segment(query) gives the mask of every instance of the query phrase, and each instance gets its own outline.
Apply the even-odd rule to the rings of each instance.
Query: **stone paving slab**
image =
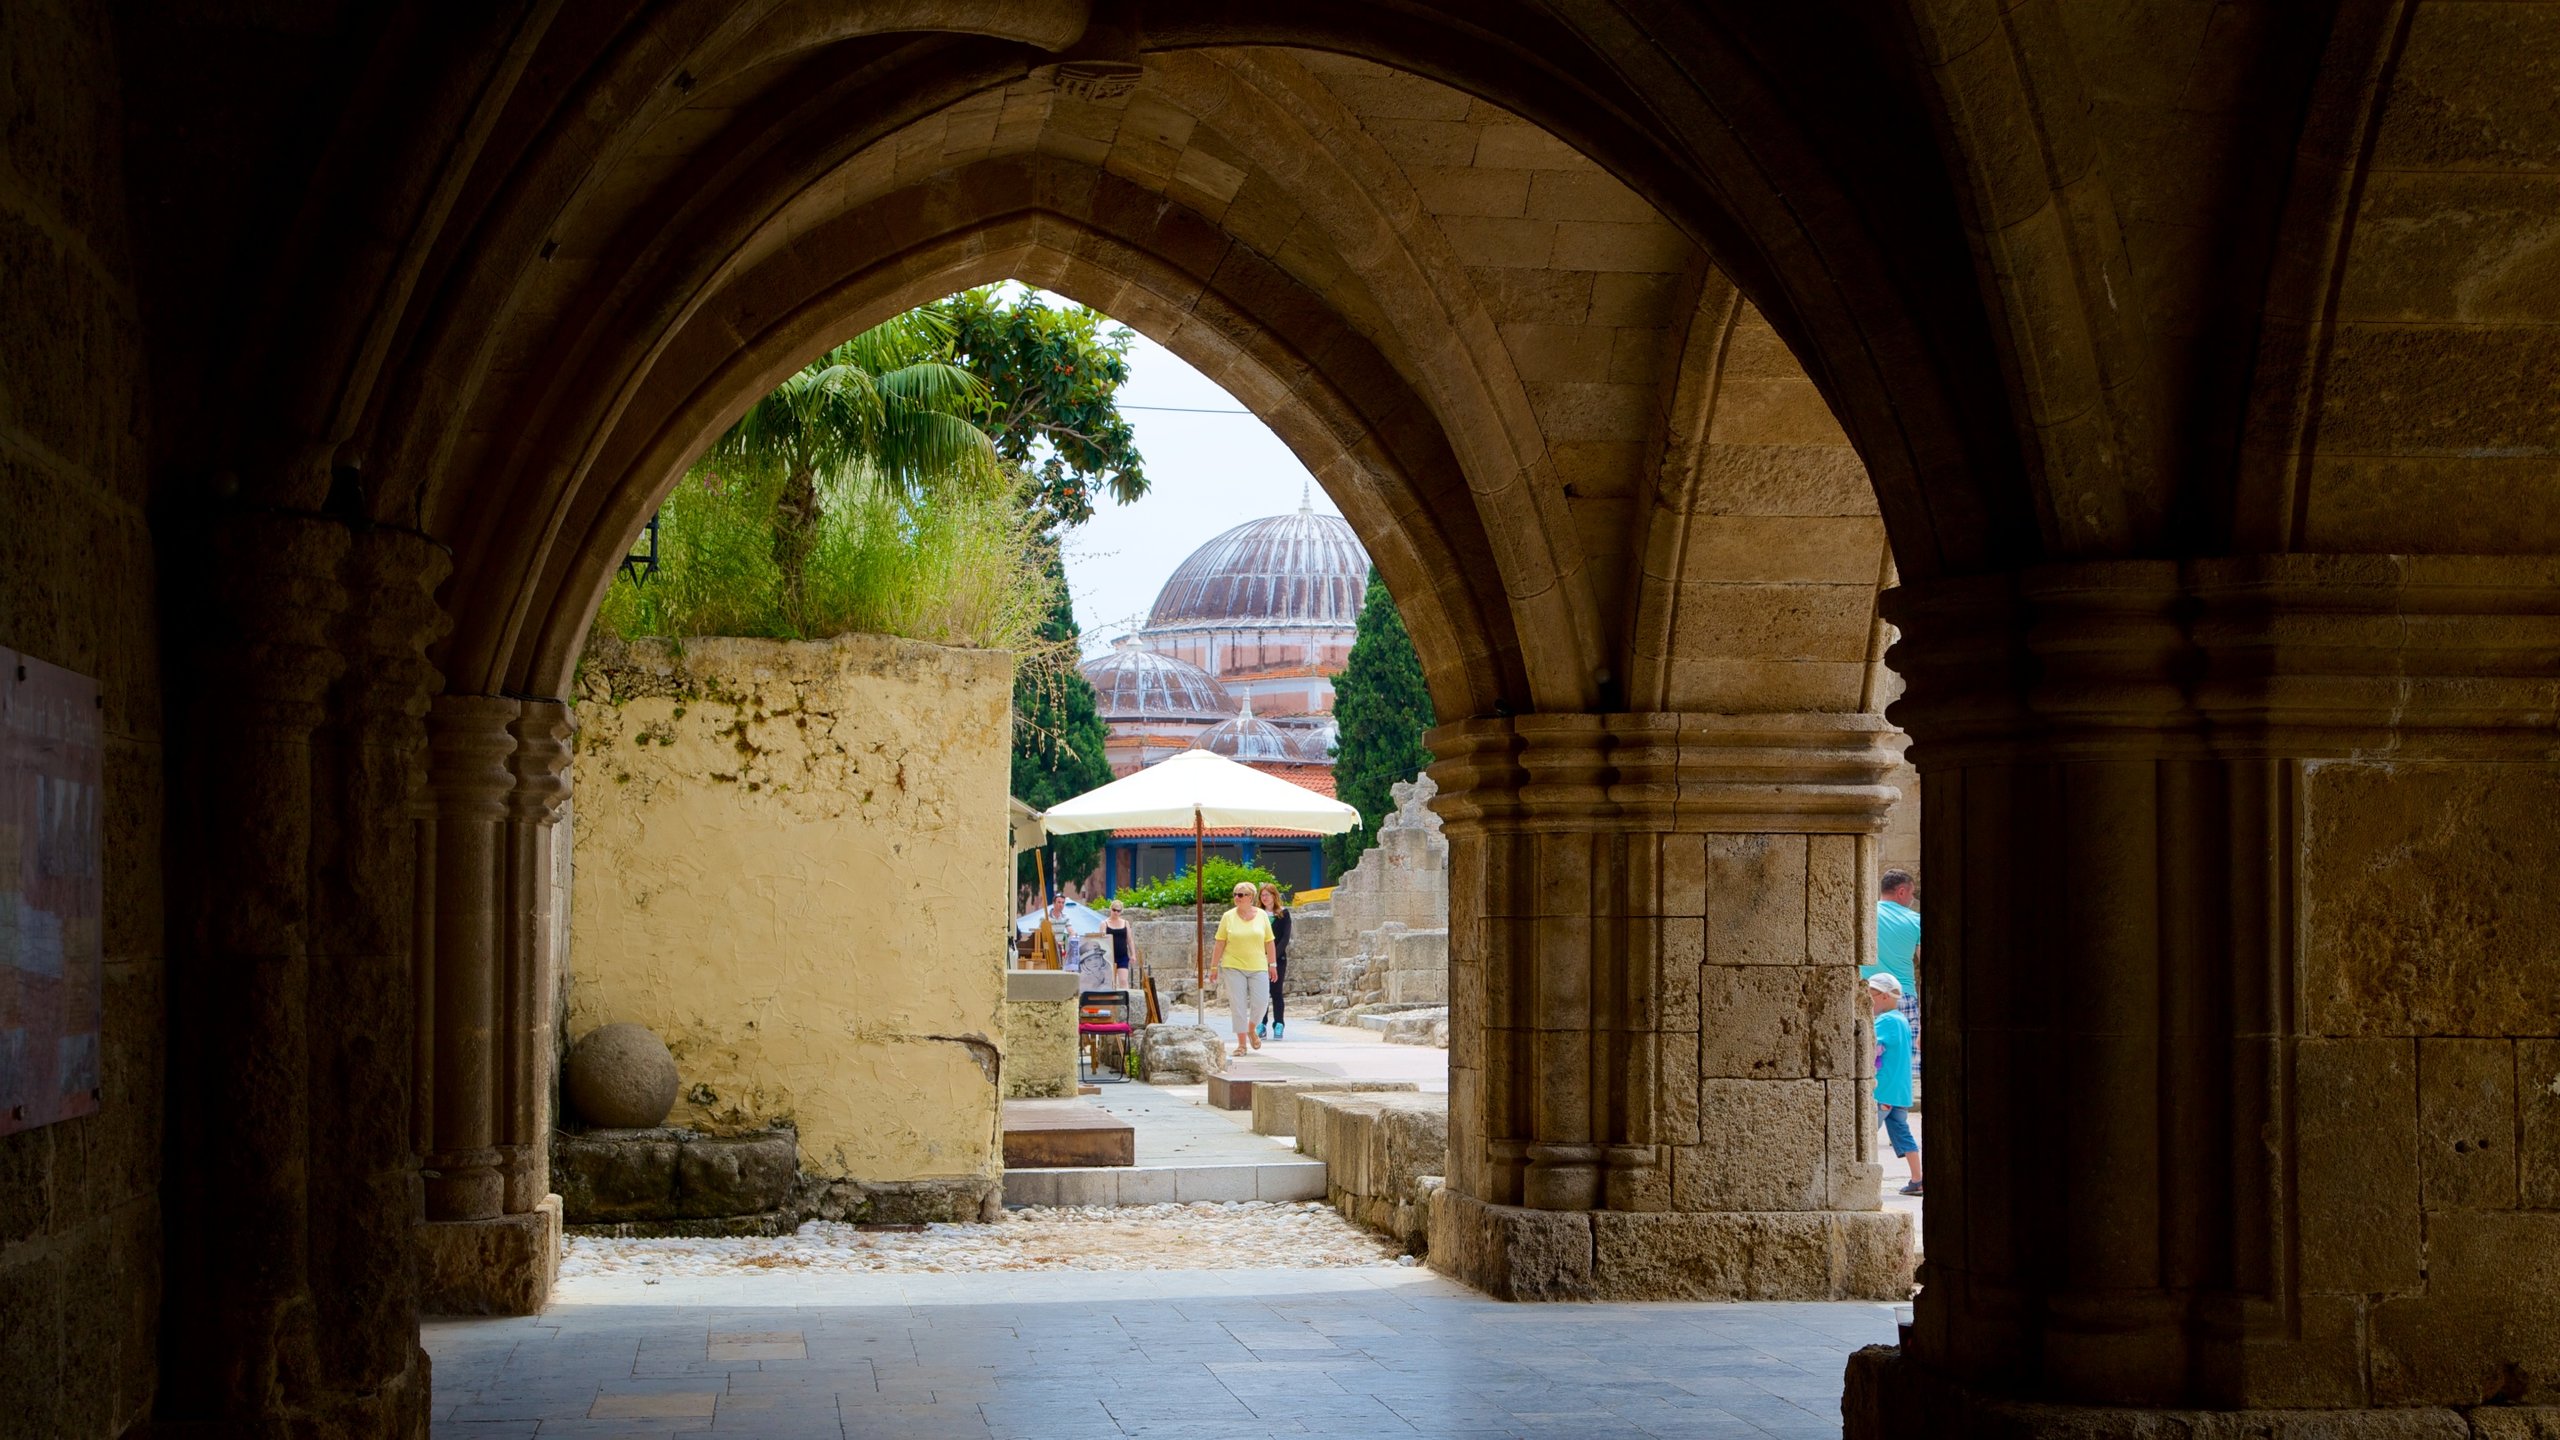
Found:
[[[430,1321],[421,1337],[435,1364],[434,1437],[738,1435],[778,1440],[888,1436],[976,1440],[1425,1436],[1440,1440],[1530,1440],[1838,1437],[1842,1367],[1851,1349],[1893,1338],[1891,1307],[1867,1304],[1503,1305],[1423,1270],[845,1276],[759,1275],[648,1284],[626,1276],[570,1279],[540,1317]]]

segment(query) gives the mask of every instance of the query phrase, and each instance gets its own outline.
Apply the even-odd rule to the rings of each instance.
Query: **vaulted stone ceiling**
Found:
[[[1577,150],[1508,111],[1422,77],[1322,52],[1261,47],[1157,53],[1124,89],[1063,83],[1049,68],[953,102],[756,191],[767,199],[658,339],[632,335],[649,438],[560,454],[551,463],[609,474],[616,501],[564,514],[545,664],[557,668],[604,566],[683,459],[762,387],[847,330],[957,287],[1011,275],[1094,303],[1187,355],[1273,423],[1359,525],[1407,607],[1452,713],[1492,703],[1472,656],[1538,646],[1597,691],[1645,708],[1856,709],[1874,704],[1874,595],[1887,567],[1873,493],[1830,408],[1771,328],[1682,232]],[[484,415],[439,471],[475,478],[525,461],[523,396],[558,392],[563,367],[612,353],[563,351],[558,336],[605,294],[637,295],[642,274],[736,177],[780,163],[755,146],[793,66],[777,60],[702,82],[623,157],[615,181],[569,209],[482,346],[459,409]],[[1328,326],[1371,346],[1411,400],[1360,383]]]

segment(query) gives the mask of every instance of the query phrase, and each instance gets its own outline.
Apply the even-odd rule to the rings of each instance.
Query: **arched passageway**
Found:
[[[1894,1251],[1866,1205],[1855,1015],[1841,1013],[1890,766],[1878,587],[1929,801],[1931,1235],[1910,1344],[1853,1369],[1852,1433],[2128,1433],[2157,1411],[2339,1412],[2320,1422],[2437,1434],[2474,1406],[2560,1403],[2560,1324],[2517,1268],[2553,1227],[2546,910],[2553,675],[2547,204],[2549,6],[2379,2],[2245,23],[2223,7],[1509,4],[1394,8],[1016,1],[598,4],[392,8],[286,29],[218,7],[12,13],[11,54],[49,53],[0,192],[34,283],[12,291],[6,496],[18,510],[0,640],[106,678],[109,999],[101,1116],[0,1141],[18,1172],[87,1176],[0,1265],[48,1336],[120,1335],[99,1381],[52,1341],[43,1392],[77,1396],[73,1434],[153,1415],[247,1432],[402,1433],[423,1413],[411,1260],[540,1287],[541,1150],[540,949],[528,869],[561,791],[562,680],[610,556],[701,438],[828,338],[944,287],[1010,273],[1079,293],[1208,366],[1310,458],[1396,586],[1430,667],[1458,867],[1448,1265],[1500,1294],[1843,1293],[1880,1283]],[[71,1278],[100,1255],[135,1283],[103,1303]]]
[[[1020,277],[1105,306],[1187,355],[1267,416],[1343,504],[1409,616],[1447,730],[1443,776],[1458,864],[1452,1216],[1440,1263],[1505,1295],[1889,1297],[1908,1285],[1908,1224],[1876,1211],[1852,973],[1895,751],[1878,710],[1876,591],[1887,570],[1882,528],[1847,441],[1785,346],[1703,255],[1630,192],[1532,126],[1436,83],[1339,58],[1280,53],[1177,55],[1106,100],[1034,76],[830,161],[768,229],[743,235],[692,305],[620,363],[593,363],[552,405],[599,428],[462,422],[462,434],[511,435],[423,497],[431,532],[475,534],[446,585],[456,629],[439,651],[449,686],[482,674],[490,699],[439,698],[430,725],[477,726],[490,752],[561,692],[604,575],[682,466],[753,396],[840,335],[966,285]],[[459,1224],[530,1212],[542,1193],[537,1116],[506,1110],[502,1057],[492,1105],[458,1093],[428,1122],[448,1153],[488,1173],[478,1205],[429,1214]],[[1456,118],[1401,158],[1392,121],[1415,112]],[[494,819],[439,828],[438,845],[504,846]],[[1459,149],[1518,161],[1472,169],[1424,163]],[[484,943],[459,931],[449,963],[468,967]],[[476,1231],[431,1229],[478,1257]],[[1446,185],[1448,169],[1517,195]],[[523,392],[489,377],[494,402],[516,407]],[[1645,1216],[1636,1232],[1594,1223],[1602,1215]],[[934,166],[884,163],[922,144]],[[1711,936],[1710,891],[1732,909]]]

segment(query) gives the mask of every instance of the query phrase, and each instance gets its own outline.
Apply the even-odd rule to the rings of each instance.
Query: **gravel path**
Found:
[[[951,1273],[1060,1270],[1115,1271],[1379,1267],[1415,1264],[1381,1237],[1358,1228],[1321,1202],[1246,1202],[1107,1207],[1024,1208],[988,1224],[936,1224],[913,1230],[871,1229],[813,1220],[791,1236],[766,1238],[624,1239],[569,1237],[562,1276],[707,1276],[759,1271],[807,1273]]]

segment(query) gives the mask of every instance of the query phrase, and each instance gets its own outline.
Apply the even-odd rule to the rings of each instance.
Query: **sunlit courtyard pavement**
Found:
[[[539,1318],[429,1322],[422,1337],[435,1365],[435,1437],[661,1436],[688,1433],[769,1437],[1074,1440],[1135,1436],[1244,1440],[1268,1436],[1603,1437],[1837,1437],[1842,1366],[1850,1350],[1893,1338],[1892,1308],[1874,1304],[1517,1305],[1494,1302],[1425,1270],[1388,1265],[1359,1268],[1129,1273],[598,1275],[568,1277]]]

